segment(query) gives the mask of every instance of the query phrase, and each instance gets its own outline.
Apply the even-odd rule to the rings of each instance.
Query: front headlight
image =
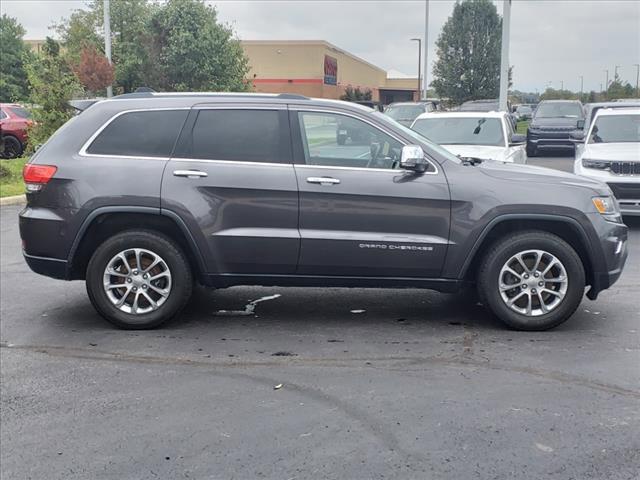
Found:
[[[600,197],[593,197],[592,201],[597,211],[608,221],[618,223],[622,223],[622,219],[619,207],[617,200],[613,197],[609,196],[604,196]]]
[[[595,160],[583,158],[582,161],[582,166],[586,168],[596,169],[603,170],[610,170],[610,166],[611,166],[610,162],[601,160]]]

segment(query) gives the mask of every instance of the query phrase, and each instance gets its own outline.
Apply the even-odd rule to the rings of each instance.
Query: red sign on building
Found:
[[[325,55],[324,58],[324,84],[331,85],[337,85],[337,59],[331,56]]]

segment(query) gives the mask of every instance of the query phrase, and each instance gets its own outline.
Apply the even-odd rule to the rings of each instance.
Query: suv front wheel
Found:
[[[580,258],[573,248],[558,236],[542,231],[529,231],[511,235],[495,243],[486,254],[480,267],[478,278],[478,289],[481,301],[502,321],[513,328],[521,330],[544,330],[555,327],[569,318],[580,304],[585,289],[585,272]]]
[[[88,295],[94,307],[107,320],[120,328],[129,329],[144,329],[153,328],[176,316],[187,303],[191,295],[193,282],[191,269],[185,255],[177,245],[169,239],[155,232],[140,230],[123,232],[108,239],[97,248],[87,267],[86,284]]]

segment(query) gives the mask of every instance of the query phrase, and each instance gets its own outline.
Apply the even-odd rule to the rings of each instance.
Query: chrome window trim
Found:
[[[381,131],[398,141],[403,146],[411,145],[396,134],[374,123],[369,120],[342,110],[336,109],[319,108],[299,106],[295,106],[289,110],[299,113],[309,112],[312,113],[323,113],[343,115],[349,117],[362,121]],[[410,171],[412,170],[398,169],[377,169],[362,167],[341,167],[337,166],[333,167],[327,166],[321,166],[295,163],[295,158],[293,163],[297,166],[300,165],[310,167],[333,168],[354,170],[363,171],[388,171],[392,172],[405,171]],[[435,163],[425,154],[425,160],[434,168],[434,172],[422,172],[423,175],[438,175],[439,170]]]
[[[256,166],[254,165],[275,166],[284,166],[291,167],[295,164],[288,162],[279,163],[277,162],[270,162],[248,161],[231,160],[209,159],[188,158],[182,157],[172,157],[169,159],[173,162],[187,162],[204,163],[227,164],[231,163],[235,164],[244,165],[249,165]]]
[[[87,150],[93,142],[114,120],[123,115],[128,113],[143,112],[166,111],[170,111],[191,110],[191,107],[161,107],[159,108],[144,108],[124,110],[117,113],[111,117],[100,127],[95,131],[83,145],[77,155],[84,157],[95,157],[102,158],[106,157],[113,158],[142,159],[162,160],[165,161],[171,157],[153,156],[141,156],[129,155],[107,154],[100,154],[88,153]]]

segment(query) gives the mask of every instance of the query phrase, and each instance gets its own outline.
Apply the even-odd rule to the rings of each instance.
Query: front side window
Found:
[[[589,138],[589,143],[633,143],[640,142],[640,115],[636,114],[627,114],[623,115],[604,115],[597,117],[591,131]]]
[[[412,127],[416,131],[435,143],[442,145],[473,145],[496,146],[504,146],[505,144],[501,120],[497,118],[457,117],[436,117],[428,118],[418,119]]]
[[[288,161],[287,155],[283,155],[282,140],[282,131],[279,120],[279,114],[278,110],[216,109],[203,110],[199,111],[191,132],[186,133],[185,148],[175,155],[180,157],[199,159],[277,163]]]
[[[89,154],[113,156],[170,157],[174,144],[186,118],[189,110],[150,110],[144,111],[127,112],[116,117],[103,129],[86,150]]]
[[[402,144],[389,135],[368,123],[352,117],[331,113],[299,112],[298,117],[303,142],[306,165],[314,165],[333,166],[359,168],[377,168],[392,169],[398,167],[400,160]]]
[[[0,110],[0,120],[3,119],[7,118],[7,114],[4,111]]]

